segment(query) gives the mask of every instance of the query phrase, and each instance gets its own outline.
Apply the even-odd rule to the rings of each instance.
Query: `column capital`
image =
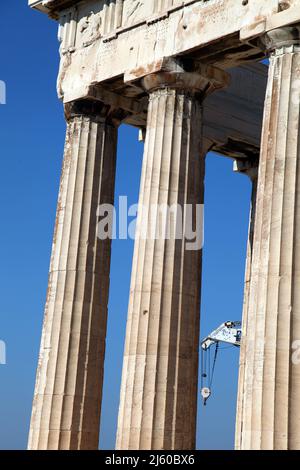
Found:
[[[142,80],[142,85],[147,92],[152,92],[163,89],[173,89],[185,91],[194,94],[200,93],[206,96],[214,92],[214,91],[222,89],[228,86],[230,82],[230,75],[223,70],[213,66],[204,64],[199,64],[191,71],[186,71],[179,67],[174,67],[174,69],[164,70],[146,75]]]
[[[86,117],[96,122],[109,124],[117,128],[121,122],[125,117],[126,112],[123,110],[112,106],[103,102],[97,100],[87,99],[81,99],[64,104],[65,116],[66,120],[69,121],[77,117]]]
[[[279,49],[289,47],[300,46],[300,23],[292,25],[283,27],[272,30],[264,34],[261,38],[262,47],[266,50],[271,53]]]

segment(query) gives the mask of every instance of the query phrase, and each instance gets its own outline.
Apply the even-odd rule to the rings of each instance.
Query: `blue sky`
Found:
[[[0,449],[24,449],[26,445],[40,338],[54,220],[65,133],[65,126],[62,106],[56,96],[56,78],[58,67],[57,25],[44,15],[30,10],[26,0],[0,0],[0,79],[7,83],[7,105],[0,105],[0,144],[1,160],[0,183],[1,204],[0,259],[0,339],[7,343],[7,366],[0,365]],[[231,159],[211,154],[207,158],[204,261],[203,272],[201,337],[224,321],[241,318],[245,257],[251,184],[246,177],[233,173]],[[100,445],[108,450],[114,447],[123,351],[133,245],[132,240],[115,240],[113,244],[111,281],[103,408]],[[202,449],[233,449],[238,363],[238,349],[221,350],[216,368],[213,395],[205,409],[199,400],[197,448]],[[138,141],[137,130],[123,125],[119,133],[119,139],[116,196],[127,195],[131,204],[137,202],[143,147]]]

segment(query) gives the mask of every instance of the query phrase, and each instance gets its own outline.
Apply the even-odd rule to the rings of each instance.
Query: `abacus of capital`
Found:
[[[64,104],[67,132],[52,251],[47,298],[30,429],[28,449],[98,449],[110,271],[111,242],[97,237],[97,209],[100,204],[113,204],[118,126],[123,123],[142,129],[145,137],[137,226],[129,301],[116,448],[121,449],[186,450],[195,448],[198,383],[198,365],[202,250],[186,250],[184,240],[144,239],[138,235],[144,211],[152,203],[179,204],[185,214],[186,204],[196,205],[204,202],[205,155],[212,150],[235,161],[235,170],[249,176],[253,185],[246,267],[236,426],[236,449],[300,449],[300,365],[292,361],[293,343],[300,339],[300,191],[299,187],[300,71],[300,0],[146,0],[29,0],[29,5],[58,21],[61,61],[58,79],[58,93]],[[260,62],[268,56],[270,60],[269,67]]]

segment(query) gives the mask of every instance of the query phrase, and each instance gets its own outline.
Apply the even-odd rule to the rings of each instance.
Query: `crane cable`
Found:
[[[201,390],[204,386],[204,380],[207,376],[206,365],[206,354],[204,354],[208,351],[202,348],[201,349]]]
[[[205,387],[204,386],[204,379],[207,379],[209,389],[211,389],[212,384],[215,370],[216,362],[219,349],[219,344],[217,341],[215,344],[215,349],[212,368],[211,365],[211,348],[201,350],[201,388]]]
[[[219,343],[217,342],[216,344],[214,357],[213,364],[211,371],[210,378],[209,387],[211,390],[214,374],[216,363],[219,347]]]

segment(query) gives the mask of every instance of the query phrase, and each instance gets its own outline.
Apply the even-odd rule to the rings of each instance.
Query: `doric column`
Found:
[[[186,72],[153,74],[144,78],[144,85],[150,95],[140,194],[136,237],[132,273],[121,392],[116,449],[191,449],[195,447],[197,396],[201,272],[201,245],[190,247],[187,240],[179,236],[175,229],[171,236],[154,237],[149,232],[150,225],[157,227],[159,216],[153,217],[152,207],[177,207],[174,218],[175,225],[188,218],[187,204],[192,208],[195,231],[196,206],[203,204],[205,151],[201,132],[202,116],[201,102],[205,95],[225,82],[227,77],[224,72],[211,68],[206,71],[207,75]]]
[[[247,245],[244,290],[244,295],[242,321],[242,339],[240,348],[239,365],[238,396],[237,394],[237,409],[236,424],[235,443],[236,450],[239,450],[242,427],[242,418],[241,411],[243,407],[244,391],[244,381],[246,357],[246,341],[243,339],[247,337],[247,330],[252,327],[248,323],[249,296],[250,290],[251,273],[252,265],[253,242],[256,208],[257,187],[258,171],[258,160],[256,156],[253,156],[253,158],[242,161],[235,162],[234,170],[249,177],[252,185],[250,214],[249,219],[249,227]]]
[[[269,32],[264,41],[270,51],[269,77],[266,98],[258,182],[256,216],[254,234],[247,328],[244,340],[246,352],[243,399],[239,404],[238,414],[241,421],[241,429],[238,447],[242,449],[300,449],[300,366],[294,354],[295,341],[300,340],[300,188],[299,171],[300,151],[299,140],[300,120],[300,26],[297,25]]]
[[[98,445],[105,347],[110,264],[110,239],[100,240],[97,236],[97,209],[99,204],[106,203],[113,204],[116,157],[117,128],[105,106],[84,101],[80,101],[68,106],[66,113],[68,123],[63,166],[58,203],[42,338],[34,398],[28,449],[97,449]]]

